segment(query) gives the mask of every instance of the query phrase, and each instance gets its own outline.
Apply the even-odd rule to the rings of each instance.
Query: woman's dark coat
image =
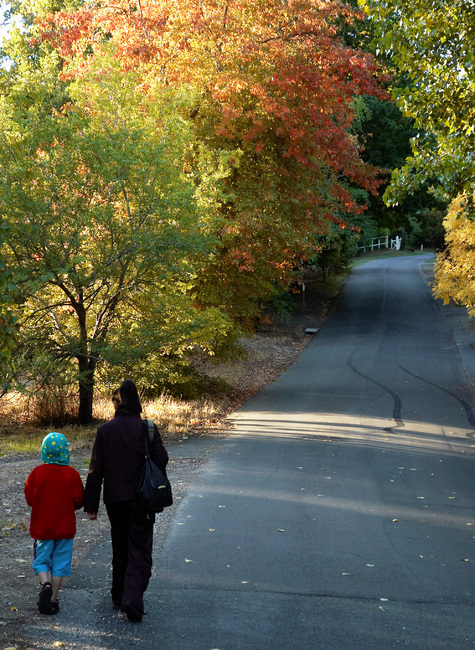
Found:
[[[132,413],[120,405],[113,419],[99,426],[94,443],[84,497],[84,511],[90,513],[98,513],[101,489],[103,483],[104,489],[103,499],[105,504],[122,501],[133,501],[144,463],[145,449],[145,437],[147,430],[140,416]],[[164,471],[168,461],[168,455],[163,443],[156,425],[152,443],[151,454],[152,460]]]

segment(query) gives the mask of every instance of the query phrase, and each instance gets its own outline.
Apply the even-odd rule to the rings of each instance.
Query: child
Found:
[[[43,440],[41,452],[43,464],[36,467],[27,478],[25,485],[25,496],[27,504],[32,507],[30,525],[30,534],[34,541],[34,560],[32,564],[35,574],[39,576],[41,589],[39,596],[38,609],[41,614],[53,615],[59,613],[59,604],[57,598],[64,576],[71,576],[73,540],[76,532],[76,520],[75,511],[83,506],[84,487],[79,473],[69,465],[69,444],[64,435],[54,432],[47,435]]]

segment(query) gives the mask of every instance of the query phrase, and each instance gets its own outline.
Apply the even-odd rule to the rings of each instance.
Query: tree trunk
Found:
[[[79,358],[79,401],[78,418],[79,424],[84,425],[90,424],[93,419],[93,405],[94,385],[95,363],[93,360],[86,358]]]
[[[93,417],[93,404],[94,382],[95,367],[97,362],[92,356],[88,346],[88,341],[86,315],[86,309],[84,305],[82,292],[77,299],[72,300],[73,306],[77,314],[79,330],[79,345],[76,357],[78,362],[79,376],[79,399],[78,420],[79,424],[84,425],[91,424]]]

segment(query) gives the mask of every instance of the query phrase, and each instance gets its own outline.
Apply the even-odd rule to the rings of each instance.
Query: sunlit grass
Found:
[[[143,403],[143,416],[153,420],[164,434],[166,436],[186,435],[203,429],[214,428],[221,422],[223,416],[230,411],[231,403],[227,397],[205,398],[197,400],[179,400],[163,394],[159,399]]]
[[[56,431],[64,434],[70,443],[71,451],[91,448],[97,428],[100,423],[113,417],[114,413],[110,397],[100,396],[95,400],[93,413],[95,421],[93,425],[85,426],[70,424],[62,426],[53,424],[40,426],[36,424],[38,405],[16,393],[10,393],[0,399],[0,456],[38,453],[43,439],[49,432]],[[188,401],[176,399],[168,395],[162,395],[158,399],[142,402],[143,412],[142,416],[153,420],[159,428],[165,441],[184,438],[196,434],[219,430],[225,415],[230,411],[231,405],[229,399],[225,397],[212,399],[188,400]]]
[[[357,267],[368,262],[381,259],[405,257],[408,256],[419,256],[434,253],[434,249],[426,249],[422,250],[418,249],[413,251],[409,250],[400,251],[389,249],[382,249],[380,250],[368,251],[365,253],[361,253],[351,261],[351,267]]]

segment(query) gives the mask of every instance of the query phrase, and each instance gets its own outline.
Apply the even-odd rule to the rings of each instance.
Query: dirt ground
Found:
[[[0,550],[2,574],[2,588],[0,596],[0,649],[20,650],[20,646],[12,639],[18,639],[22,624],[37,616],[38,583],[31,567],[33,542],[29,534],[29,509],[26,505],[23,492],[25,479],[34,467],[42,462],[39,455],[0,458]],[[313,336],[304,330],[319,327],[330,309],[338,291],[315,282],[309,282],[304,301],[301,296],[296,296],[297,308],[291,320],[274,323],[243,343],[248,353],[246,358],[236,363],[210,368],[209,371],[228,380],[236,386],[235,407],[250,398],[263,386],[271,382],[293,364]],[[107,517],[103,516],[91,523],[83,511],[77,511],[77,533],[74,543],[74,567],[108,531]],[[169,474],[176,500],[186,493],[188,483],[205,462],[207,458],[176,458],[169,464]],[[71,455],[71,463],[85,480],[89,464],[90,448]],[[200,432],[195,435],[213,438],[224,433],[225,421],[224,426],[214,431]],[[172,508],[159,517],[172,517]]]

